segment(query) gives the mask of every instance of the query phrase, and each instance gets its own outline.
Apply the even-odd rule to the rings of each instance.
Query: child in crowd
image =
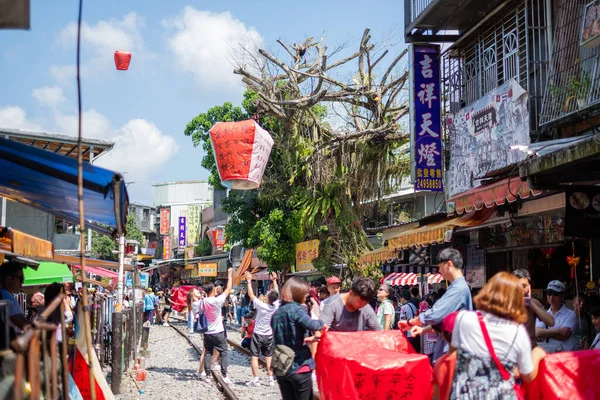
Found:
[[[250,350],[250,346],[252,335],[254,330],[255,322],[255,312],[248,312],[244,317],[244,323],[242,327],[241,334],[242,338],[241,346],[246,349]]]

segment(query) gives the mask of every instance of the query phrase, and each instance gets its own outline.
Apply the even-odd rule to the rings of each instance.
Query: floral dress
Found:
[[[513,386],[514,384],[514,376],[511,372],[511,378],[508,380],[504,380],[491,357],[487,358],[482,358],[462,350],[458,348],[457,353],[456,368],[450,394],[450,399],[489,400],[497,399],[508,400],[517,399]],[[516,366],[515,363],[502,361],[502,363],[508,371],[513,371]]]

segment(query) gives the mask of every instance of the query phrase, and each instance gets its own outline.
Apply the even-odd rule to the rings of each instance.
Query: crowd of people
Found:
[[[267,365],[266,385],[279,386],[283,400],[310,400],[316,383],[314,359],[323,330],[349,332],[369,330],[401,330],[417,352],[428,355],[433,364],[450,354],[456,354],[456,371],[451,382],[446,382],[449,398],[478,398],[485,393],[491,398],[515,398],[514,383],[529,382],[536,377],[540,361],[550,352],[590,349],[600,349],[600,307],[597,297],[579,295],[573,299],[573,310],[564,305],[567,289],[561,281],[551,281],[545,291],[548,307],[532,296],[531,279],[527,270],[498,273],[474,296],[463,274],[463,258],[457,250],[448,247],[438,255],[440,273],[449,283],[449,287],[422,295],[417,287],[394,287],[363,277],[355,277],[347,291],[342,291],[342,281],[336,276],[329,277],[324,285],[292,277],[280,289],[276,273],[271,275],[272,285],[267,293],[258,295],[254,292],[251,275],[246,273],[247,290],[232,291],[232,269],[228,270],[227,285],[221,282],[209,283],[188,293],[187,305],[189,329],[192,333],[200,315],[206,317],[207,327],[204,333],[204,349],[198,372],[199,379],[210,380],[211,365],[220,359],[221,374],[227,383],[227,322],[240,325],[242,332],[242,345],[251,352],[252,375],[247,383],[249,387],[261,386],[258,364],[259,357],[264,357]],[[146,316],[151,319],[155,313],[158,323],[168,322],[170,300],[168,291],[159,291],[155,297],[150,288],[145,301]]]

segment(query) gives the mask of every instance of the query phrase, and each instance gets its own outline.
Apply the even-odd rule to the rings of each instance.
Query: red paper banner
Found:
[[[166,207],[168,208],[161,208],[160,213],[160,234],[163,235],[168,235],[170,232],[170,208]]]
[[[384,331],[368,332],[326,332],[320,342],[316,356],[317,376],[321,400],[356,400],[407,399],[431,399],[433,395],[432,383],[432,369],[427,355],[417,354],[404,336],[401,331]]]

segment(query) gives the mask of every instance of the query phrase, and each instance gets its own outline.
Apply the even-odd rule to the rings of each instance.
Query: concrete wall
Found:
[[[47,213],[17,202],[7,200],[6,215],[6,226],[14,229],[34,236],[45,240],[52,241],[54,230],[55,218],[51,215]],[[0,201],[0,208],[3,206]]]

